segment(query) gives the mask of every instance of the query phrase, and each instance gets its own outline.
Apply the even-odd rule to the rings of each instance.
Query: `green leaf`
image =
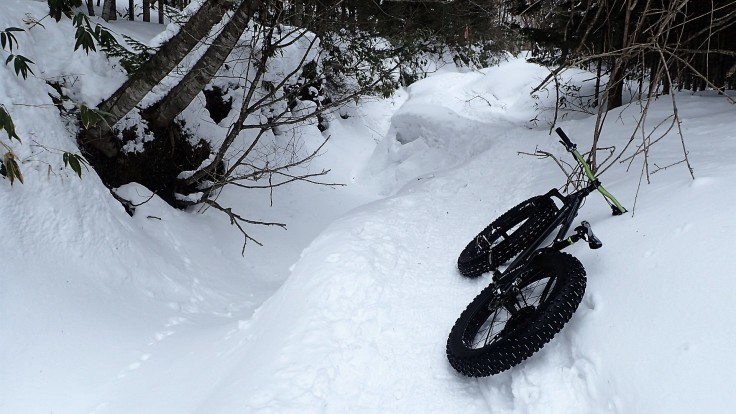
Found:
[[[77,158],[75,157],[70,157],[69,160],[69,164],[73,171],[81,178],[81,166]]]
[[[23,60],[16,56],[16,58],[14,61],[14,68],[16,75],[20,75],[22,71],[24,73],[23,77],[26,78],[28,73],[24,72],[24,64]]]
[[[26,80],[28,76],[28,72],[34,74],[32,70],[30,69],[29,64],[34,64],[34,62],[28,59],[21,55],[14,55],[14,68],[16,75],[20,75]]]
[[[99,45],[101,50],[109,57],[116,57],[120,58],[120,64],[127,73],[132,74],[145,62],[156,53],[157,48],[152,48],[125,35],[122,35],[125,41],[133,51],[121,45],[109,31],[100,25],[97,25],[94,31],[96,40]]]
[[[76,51],[81,46],[88,55],[90,51],[96,51],[95,40],[95,33],[90,25],[87,17],[84,14],[80,13],[74,17],[74,24],[76,27],[75,38],[76,40],[74,50]]]
[[[20,138],[18,136],[15,131],[14,123],[10,115],[2,105],[0,105],[0,130],[4,129],[7,133],[11,141],[14,138],[21,142]]]
[[[76,41],[74,50],[77,50],[81,46],[88,55],[91,50],[96,51],[95,41],[96,35],[89,22],[89,18],[81,12],[74,17],[73,22],[76,27],[76,31],[75,35]]]
[[[5,63],[7,66],[12,60],[14,63],[14,68],[16,75],[22,76],[26,80],[28,76],[28,72],[35,74],[30,68],[29,64],[34,64],[34,62],[23,56],[19,55],[10,54]]]
[[[18,164],[12,152],[7,152],[3,158],[3,163],[5,167],[6,171],[6,176],[10,181],[11,187],[16,179],[24,184],[23,177]]]
[[[79,177],[81,179],[82,172],[81,167],[83,164],[87,169],[87,162],[80,155],[67,152],[64,152],[63,159],[65,166],[69,166]]]
[[[0,32],[0,45],[4,50],[6,46],[11,53],[13,51],[14,43],[17,47],[18,42],[12,32],[24,31],[24,29],[14,27],[10,27]]]
[[[81,13],[77,13],[73,18],[73,23],[75,26],[79,26],[83,24],[84,20],[84,15]]]
[[[91,126],[94,126],[101,122],[106,123],[105,116],[110,116],[111,114],[107,112],[102,111],[96,108],[91,108],[86,106],[83,103],[80,107],[80,116],[82,124],[86,130]]]
[[[80,115],[82,124],[86,130],[91,126],[93,126],[96,124],[93,111],[85,105],[80,106]]]
[[[98,42],[101,44],[105,44],[109,45],[114,43],[117,44],[117,41],[110,31],[106,30],[103,26],[98,24],[95,29],[95,33],[97,37]]]
[[[82,124],[85,129],[87,129],[91,123],[91,121],[89,117],[89,113],[86,107],[87,106],[82,106],[80,110],[80,117]]]
[[[62,14],[72,19],[73,9],[82,6],[82,0],[47,0],[49,7],[49,15],[58,22],[61,18]]]
[[[85,128],[93,127],[101,122],[103,123],[107,123],[106,117],[107,119],[113,115],[108,112],[102,111],[96,108],[91,108],[86,105],[82,104],[79,108],[79,114],[82,122],[82,126]]]

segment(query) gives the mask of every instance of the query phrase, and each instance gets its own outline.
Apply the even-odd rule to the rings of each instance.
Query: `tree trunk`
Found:
[[[135,17],[135,1],[133,0],[129,0],[129,7],[128,14],[128,18],[130,21],[134,21]]]
[[[293,2],[292,9],[293,10],[292,24],[296,26],[301,26],[305,20],[304,17],[305,10],[304,9],[304,5],[302,0],[296,0]]]
[[[158,0],[158,15],[159,23],[162,24],[164,23],[164,0]]]
[[[105,21],[117,20],[116,1],[114,0],[105,0],[103,4],[102,17]]]
[[[607,105],[606,110],[610,110],[622,106],[623,102],[624,77],[625,73],[624,63],[616,63],[609,79],[607,97]]]
[[[107,99],[98,105],[99,110],[103,113],[103,122],[98,122],[96,126],[86,131],[82,139],[82,143],[91,145],[102,152],[108,157],[114,157],[118,151],[115,139],[111,135],[112,127],[130,111],[185,57],[224,15],[232,4],[230,0],[209,0],[184,24],[179,33],[162,46],[157,53],[146,62],[120,87]],[[105,5],[115,0],[106,0]]]
[[[602,72],[602,61],[603,61],[600,57],[597,61],[596,77],[595,81],[594,96],[593,107],[598,107],[599,103],[600,95],[601,80]]]
[[[95,16],[95,11],[94,7],[93,0],[87,0],[86,2],[89,16]]]
[[[670,77],[667,72],[669,68],[665,67],[664,72],[662,83],[663,88],[662,90],[662,94],[665,95],[669,95],[670,93],[671,86],[670,81]]]
[[[143,0],[143,15],[142,17],[144,22],[150,22],[150,9],[151,5],[150,0]]]
[[[220,33],[197,62],[177,85],[169,91],[163,99],[144,111],[143,116],[155,127],[164,127],[170,124],[179,113],[184,110],[212,79],[227,57],[235,46],[238,40],[247,27],[249,22],[260,6],[260,0],[243,1]]]

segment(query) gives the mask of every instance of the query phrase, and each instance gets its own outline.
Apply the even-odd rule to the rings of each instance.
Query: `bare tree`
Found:
[[[256,11],[262,6],[261,1],[244,1],[237,7],[229,21],[193,67],[187,73],[181,81],[175,86],[156,104],[146,109],[143,114],[152,126],[160,128],[170,125],[176,116],[184,110],[212,79],[218,70],[223,64],[235,46],[238,40],[245,30]]]
[[[227,213],[232,223],[254,224],[217,203],[218,190],[226,186],[268,191],[296,181],[333,186],[339,184],[323,180],[330,170],[310,171],[304,168],[319,154],[330,137],[326,136],[319,147],[306,151],[302,148],[299,125],[310,122],[373,90],[395,72],[398,62],[392,62],[374,69],[372,78],[342,86],[339,90],[331,90],[329,96],[310,95],[314,90],[323,88],[326,69],[322,60],[326,58],[324,46],[331,41],[326,37],[319,38],[310,30],[282,25],[283,13],[268,16],[268,24],[260,24],[250,35],[250,42],[245,49],[248,70],[240,80],[245,87],[242,100],[238,102],[237,117],[231,124],[223,141],[213,150],[214,156],[200,168],[190,173],[185,181],[186,185],[196,187],[200,197],[188,200],[192,204],[202,204]],[[286,71],[275,76],[270,67],[270,62],[280,56],[280,51],[291,47],[300,44],[299,60]],[[352,59],[341,59],[341,69],[348,73],[357,73],[366,68],[358,52]],[[243,226],[238,225],[245,241],[252,240]],[[272,225],[278,223],[258,223]]]
[[[132,181],[140,182],[175,207],[203,206],[224,212],[244,236],[244,244],[253,240],[247,231],[248,224],[285,225],[250,220],[217,200],[220,188],[230,186],[267,191],[297,181],[323,185],[339,185],[325,180],[328,170],[310,171],[308,166],[321,151],[329,135],[316,148],[306,149],[302,140],[300,126],[320,120],[323,129],[329,113],[365,94],[394,88],[398,78],[396,53],[366,34],[350,34],[337,26],[333,8],[326,3],[301,16],[299,27],[287,24],[288,14],[280,1],[244,0],[237,5],[218,33],[213,27],[225,17],[232,4],[222,0],[210,0],[191,16],[178,33],[166,43],[115,92],[97,107],[104,120],[80,135],[96,171],[111,188]],[[219,80],[240,91],[229,118],[231,122],[224,136],[204,138],[188,135],[176,118],[204,89]],[[140,107],[144,97],[172,71],[184,71],[184,75],[158,102],[147,108]],[[154,135],[141,152],[118,151],[125,139],[134,139],[144,128]],[[119,131],[115,124],[132,111],[145,121],[140,129]],[[190,54],[199,57],[193,66],[184,65],[181,59]],[[227,69],[235,66],[241,71],[237,78]],[[285,53],[290,59],[280,60]]]
[[[727,69],[736,65],[736,50],[733,43],[727,39],[736,33],[736,9],[732,0],[703,2],[647,0],[590,0],[576,3],[576,8],[566,15],[568,31],[564,32],[568,52],[548,62],[556,66],[536,90],[558,80],[560,74],[569,68],[597,66],[598,86],[602,76],[608,76],[605,88],[599,96],[597,85],[595,100],[597,108],[593,143],[588,157],[593,170],[602,172],[616,163],[630,163],[635,159],[642,159],[642,178],[648,180],[653,170],[649,164],[651,148],[672,132],[679,136],[682,147],[682,159],[675,163],[686,165],[692,177],[693,169],[689,161],[686,142],[681,129],[676,97],[670,92],[673,87],[697,90],[708,88],[723,93],[726,86],[733,85],[732,75]],[[597,150],[602,146],[601,135],[610,110],[624,105],[623,92],[627,86],[633,86],[641,116],[628,142],[611,157],[600,163],[597,159]],[[656,125],[649,125],[647,113],[657,96],[669,95],[672,103],[672,115]],[[725,99],[734,100],[724,93]],[[548,3],[544,0],[533,3]]]

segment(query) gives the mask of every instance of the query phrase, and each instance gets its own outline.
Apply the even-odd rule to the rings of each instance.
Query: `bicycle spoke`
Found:
[[[476,347],[480,344],[488,344],[488,339],[493,331],[493,329],[495,318],[497,315],[498,311],[497,309],[494,313],[494,317],[490,327],[488,328],[486,332],[485,337],[481,342],[480,340],[472,345]]]
[[[488,306],[488,313],[473,338],[468,338],[469,345],[475,349],[484,347],[493,343],[503,336],[512,319],[523,318],[514,323],[514,326],[528,316],[530,312],[534,313],[539,306],[546,301],[550,294],[556,281],[556,278],[544,277],[526,284],[522,283],[522,287],[516,294],[501,303],[492,301]]]
[[[487,345],[494,342],[497,338],[508,320],[508,316],[504,318],[501,314],[505,310],[500,307],[495,309],[489,317],[483,324],[471,344],[472,349]]]
[[[523,291],[520,297],[525,306],[537,306],[542,303],[545,302],[555,282],[555,280],[551,278],[542,278],[531,283],[524,287]],[[540,293],[539,290],[541,285],[545,285]]]
[[[548,278],[547,282],[543,290],[539,296],[539,303],[547,302],[546,301],[550,292],[552,288],[555,284],[556,282],[556,278]]]

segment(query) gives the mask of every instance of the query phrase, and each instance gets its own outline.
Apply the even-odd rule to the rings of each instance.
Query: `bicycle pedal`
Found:
[[[576,233],[580,236],[580,238],[588,242],[589,247],[592,249],[598,249],[602,247],[602,241],[595,236],[590,225],[587,221],[582,221],[581,225],[575,229]]]

